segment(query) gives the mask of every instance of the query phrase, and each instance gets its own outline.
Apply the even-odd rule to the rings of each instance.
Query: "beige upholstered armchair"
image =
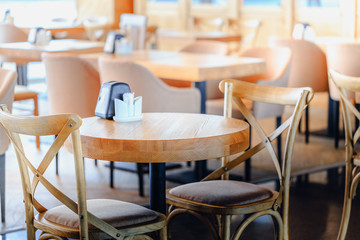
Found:
[[[81,118],[95,116],[95,109],[100,89],[100,81],[98,72],[88,63],[72,54],[60,53],[45,53],[41,56],[45,65],[46,79],[48,90],[48,97],[50,108],[50,114],[71,113],[77,113]],[[56,172],[58,175],[58,161],[56,161]]]
[[[316,45],[310,41],[293,39],[281,39],[275,38],[270,40],[270,46],[281,47],[288,47],[292,52],[292,58],[293,56],[292,65],[288,85],[290,87],[311,87],[315,92],[327,92],[329,87],[328,86],[327,65],[326,56],[324,52]],[[309,106],[305,112],[305,140],[307,144],[309,141]]]
[[[200,113],[200,93],[198,89],[194,88],[179,88],[171,87],[155,76],[147,69],[137,64],[129,62],[125,62],[114,58],[106,58],[99,58],[99,69],[101,82],[114,81],[124,82],[129,84],[130,88],[135,94],[135,96],[143,96],[143,103],[142,108],[143,112],[173,112]],[[139,192],[140,196],[144,196],[143,172],[144,168],[144,164],[138,163],[135,169],[139,177]],[[113,174],[110,174],[110,186],[113,187]],[[112,172],[115,164],[111,161],[111,170]]]
[[[287,86],[291,68],[291,52],[288,48],[280,47],[273,48],[269,47],[261,47],[249,49],[239,54],[240,57],[251,57],[264,59],[266,63],[267,71],[261,74],[238,78],[238,80],[254,83],[261,85],[283,87]],[[254,116],[259,119],[274,117],[276,118],[276,127],[280,126],[281,122],[281,117],[284,111],[284,107],[285,106],[258,102],[245,101],[245,103],[249,109],[252,109]],[[208,114],[223,115],[224,98],[222,92],[213,92],[212,99],[207,99],[206,104],[206,111]],[[248,160],[245,165],[245,176],[246,180],[250,180],[251,176],[250,163]],[[232,116],[236,118],[243,118],[242,114],[235,106],[233,109]],[[279,137],[278,142],[278,155],[281,156],[281,140]]]
[[[145,68],[137,64],[123,61],[112,58],[99,58],[99,69],[101,82],[114,81],[124,82],[129,84],[131,91],[135,92],[135,96],[143,96],[143,112],[175,112],[200,113],[200,95],[199,90],[194,88],[182,89],[170,87],[164,83]]]

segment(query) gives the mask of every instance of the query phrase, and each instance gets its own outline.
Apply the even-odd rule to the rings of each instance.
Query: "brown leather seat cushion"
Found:
[[[158,214],[151,210],[141,206],[134,204],[126,202],[116,200],[104,199],[94,199],[87,201],[87,205],[88,211],[111,225],[116,228],[124,227],[136,224],[144,223],[152,221],[158,218]],[[45,213],[44,218],[48,221],[62,225],[74,228],[79,228],[79,220],[78,215],[71,211],[70,209],[63,205],[56,207],[49,210]],[[89,229],[97,229],[90,224],[89,223]]]
[[[254,203],[268,199],[272,197],[273,193],[271,190],[252,184],[244,182],[228,180],[214,180],[212,181],[208,181],[192,183],[179,186],[172,189],[168,192],[173,196],[197,202],[207,204],[218,206],[236,206]]]

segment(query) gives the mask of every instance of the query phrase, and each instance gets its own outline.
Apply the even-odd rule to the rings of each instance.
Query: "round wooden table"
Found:
[[[217,158],[232,155],[243,151],[249,147],[249,129],[248,124],[241,120],[212,115],[200,114],[172,113],[144,113],[142,120],[133,122],[118,122],[102,119],[98,117],[85,118],[80,129],[83,157],[104,160],[113,161],[150,163],[150,207],[154,210],[165,213],[165,162],[177,162],[203,160]]]

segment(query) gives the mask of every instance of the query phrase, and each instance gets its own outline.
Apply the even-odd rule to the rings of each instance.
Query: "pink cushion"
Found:
[[[87,201],[87,205],[88,211],[111,225],[116,228],[124,227],[137,224],[149,222],[154,220],[158,218],[158,214],[155,212],[144,207],[134,204],[126,202],[116,200],[104,199],[94,199]],[[49,210],[45,213],[44,218],[49,221],[55,223],[66,226],[79,229],[79,219],[78,215],[71,211],[70,209],[63,205],[60,206],[56,207]],[[89,223],[89,229],[97,229],[90,224]]]
[[[213,205],[218,206],[237,206],[259,202],[270,198],[273,196],[273,192],[271,190],[252,184],[244,182],[228,180],[214,180],[212,181],[208,181],[192,183],[179,186],[172,189],[168,192],[173,196],[205,204]]]

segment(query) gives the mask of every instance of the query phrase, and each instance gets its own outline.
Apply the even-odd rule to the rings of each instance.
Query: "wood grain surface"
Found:
[[[101,119],[97,117],[85,118],[80,131],[83,153],[84,157],[103,160],[133,162],[173,162],[201,160],[221,157],[238,153],[245,150],[248,146],[249,131],[248,124],[241,120],[212,115],[198,114],[172,113],[144,113],[142,121],[130,122],[117,122],[110,120]]]

